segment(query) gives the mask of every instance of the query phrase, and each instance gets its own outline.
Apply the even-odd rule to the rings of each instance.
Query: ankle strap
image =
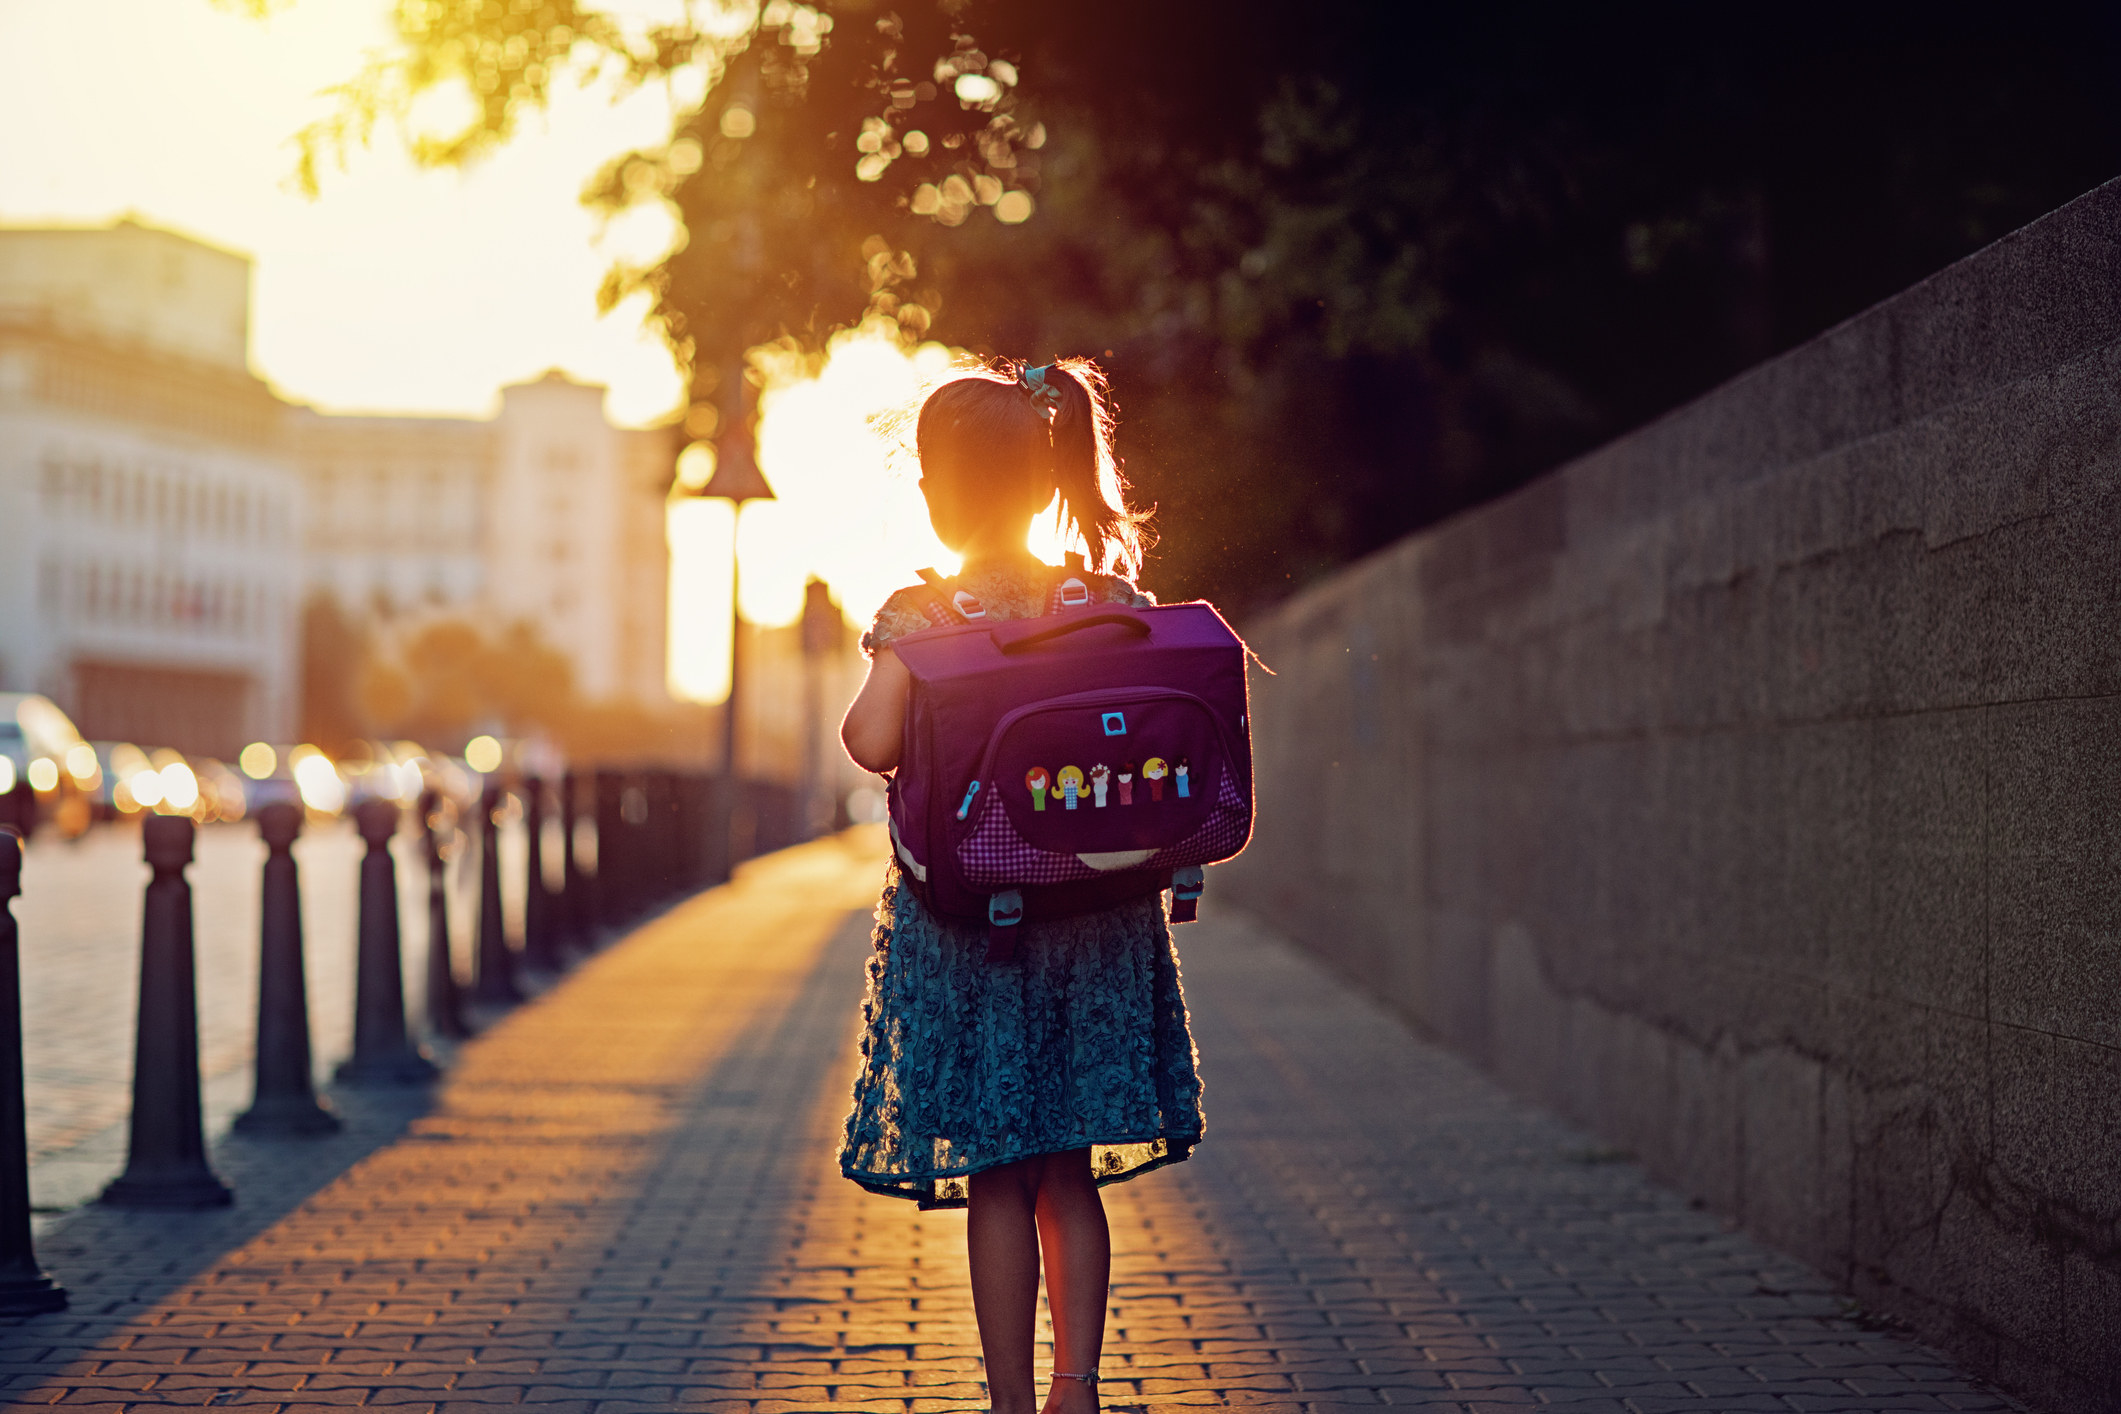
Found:
[[[1057,1380],[1070,1380],[1082,1382],[1093,1386],[1098,1383],[1098,1377],[1096,1373],[1084,1374],[1077,1374],[1054,1371],[1050,1377]]]

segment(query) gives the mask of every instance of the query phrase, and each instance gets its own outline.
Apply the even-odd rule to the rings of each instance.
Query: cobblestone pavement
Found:
[[[0,1379],[8,1404],[125,1409],[218,1403],[313,1411],[366,1404],[463,1411],[521,1402],[549,1411],[981,1410],[984,1406],[958,1214],[923,1214],[840,1181],[831,1158],[852,1072],[855,1005],[881,851],[871,831],[758,860],[733,883],[666,913],[462,1050],[434,1096],[346,1096],[349,1132],[320,1144],[222,1143],[216,1160],[240,1193],[233,1211],[156,1217],[85,1209],[44,1240],[41,1254],[74,1294],[73,1312],[0,1325]],[[1208,1090],[1210,1136],[1193,1161],[1108,1190],[1117,1253],[1103,1396],[1112,1410],[1226,1406],[1295,1410],[1406,1404],[1449,1410],[2009,1410],[1927,1350],[1858,1321],[1820,1281],[1646,1182],[1638,1170],[1435,1050],[1238,915],[1215,913],[1181,933]]]
[[[132,1074],[142,899],[148,876],[137,825],[100,827],[74,842],[40,834],[26,854],[22,898],[15,904],[22,937],[27,1122],[34,1203],[45,1212],[69,1209],[94,1194],[122,1167]],[[259,894],[264,847],[252,825],[232,824],[201,828],[192,869],[202,1066],[210,1131],[219,1132],[249,1101],[255,1024]],[[294,847],[302,878],[313,1053],[321,1080],[351,1049],[357,875],[362,846],[348,821],[311,826]],[[423,1014],[427,923],[425,877],[415,838],[396,841],[407,994],[414,1017]],[[453,869],[454,942],[460,972],[468,972],[474,882],[464,867],[475,855],[460,856]],[[519,909],[522,842],[511,834],[502,843],[510,907]]]

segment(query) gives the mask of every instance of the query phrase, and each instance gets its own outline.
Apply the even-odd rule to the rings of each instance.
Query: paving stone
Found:
[[[118,1409],[227,1402],[286,1411],[372,1405],[407,1410],[671,1411],[985,1411],[977,1335],[964,1277],[964,1219],[869,1196],[838,1179],[832,1158],[854,1066],[854,1018],[882,849],[870,830],[759,860],[736,881],[657,918],[461,1049],[432,1098],[342,1096],[350,1133],[309,1146],[217,1145],[244,1201],[228,1213],[155,1218],[85,1209],[43,1235],[41,1253],[74,1293],[73,1312],[0,1324],[0,1373],[7,1405]],[[1116,1254],[1102,1393],[1107,1409],[1452,1410],[1694,1411],[2015,1408],[1920,1347],[1858,1326],[1829,1285],[1654,1186],[1628,1162],[1582,1163],[1593,1143],[1428,1044],[1241,915],[1214,911],[1179,934],[1208,1090],[1209,1137],[1192,1161],[1106,1191]]]

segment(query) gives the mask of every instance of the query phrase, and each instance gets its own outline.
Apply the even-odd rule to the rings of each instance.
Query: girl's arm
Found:
[[[892,649],[885,647],[876,651],[863,685],[843,720],[840,737],[849,756],[863,769],[883,775],[899,765],[906,703],[910,684],[910,674]]]

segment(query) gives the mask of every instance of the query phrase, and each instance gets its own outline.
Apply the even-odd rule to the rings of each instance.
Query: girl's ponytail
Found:
[[[1102,371],[1088,358],[1064,358],[1042,370],[1044,381],[1059,391],[1060,399],[1051,421],[1053,469],[1064,524],[1071,521],[1084,542],[1091,570],[1132,579],[1139,574],[1147,544],[1146,525],[1150,513],[1126,508],[1125,485],[1113,448],[1113,416]]]

